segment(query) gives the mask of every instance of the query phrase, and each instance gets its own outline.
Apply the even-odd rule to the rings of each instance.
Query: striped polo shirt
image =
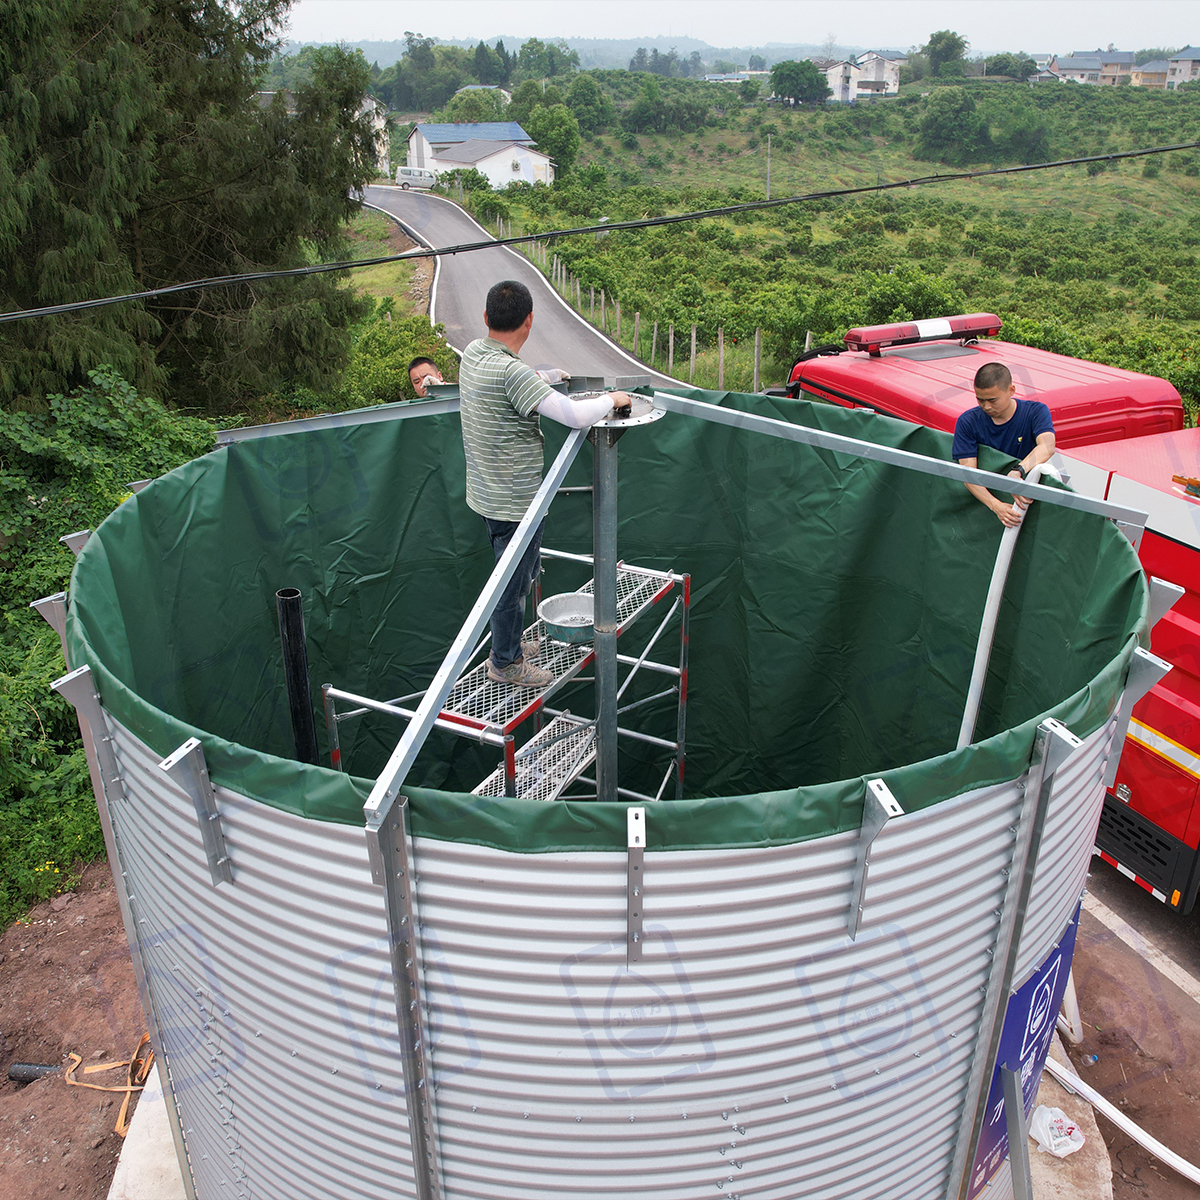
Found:
[[[466,501],[471,510],[494,520],[520,521],[533,500],[542,480],[544,441],[536,409],[542,400],[554,390],[504,345],[490,338],[474,340],[465,350],[459,369],[460,411],[466,466]]]

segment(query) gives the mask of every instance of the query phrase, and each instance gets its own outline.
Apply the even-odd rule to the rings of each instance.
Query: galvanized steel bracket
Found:
[[[643,917],[644,853],[646,841],[645,807],[628,807],[627,815],[627,966],[640,961],[642,956]]]
[[[409,853],[406,820],[408,808],[407,798],[403,796],[378,813],[379,820],[367,830],[368,844],[374,843],[383,874],[391,961],[417,1200],[441,1200],[440,1163],[429,1048],[424,1032],[424,1016],[420,978],[419,947],[414,906],[414,881]]]
[[[200,741],[193,736],[157,765],[192,799],[198,823],[213,886],[217,886],[223,882],[233,882],[230,863],[221,826],[215,791],[210,779],[203,749]]]
[[[1104,787],[1109,790],[1115,782],[1117,771],[1134,706],[1149,690],[1173,668],[1172,664],[1137,646],[1133,652],[1120,705],[1117,712],[1115,729],[1103,780]]]
[[[70,549],[77,558],[91,535],[91,530],[88,529],[61,536],[58,540]]]
[[[1149,577],[1150,590],[1148,620],[1149,625],[1152,629],[1158,622],[1185,594],[1185,588],[1154,576]]]
[[[848,930],[851,940],[855,940],[863,914],[866,886],[870,863],[870,852],[874,840],[891,818],[903,815],[903,809],[883,780],[876,778],[868,781],[864,802],[863,817],[857,851],[857,859],[851,893],[851,901]]]
[[[110,803],[115,798],[125,798],[124,784],[112,745],[112,736],[108,734],[100,697],[96,690],[90,667],[85,665],[70,672],[51,684],[52,688],[69,701],[87,724],[94,745],[100,783]]]
[[[66,593],[62,591],[32,602],[28,605],[41,615],[54,629],[59,637],[64,656],[64,662],[66,662],[66,607],[67,597]]]

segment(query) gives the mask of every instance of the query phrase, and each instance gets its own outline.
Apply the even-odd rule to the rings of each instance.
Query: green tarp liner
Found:
[[[1082,737],[1098,729],[1113,709],[1134,644],[1145,635],[1146,587],[1132,546],[1109,521],[1042,502],[1029,510],[1007,586],[974,746],[953,751],[1001,525],[956,482],[670,414],[621,440],[619,554],[630,563],[691,573],[693,585],[685,798],[655,807],[651,845],[665,849],[788,843],[859,826],[866,777],[883,776],[907,812],[1024,772],[1038,721],[1052,714]],[[165,756],[190,735],[200,738],[215,782],[271,806],[312,818],[359,825],[369,788],[403,729],[377,713],[341,724],[347,774],[295,764],[275,615],[275,590],[294,586],[303,592],[317,725],[324,746],[319,687],[324,683],[385,700],[426,686],[493,567],[482,523],[466,506],[458,415],[358,424],[235,443],[175,470],[120,506],[88,541],[73,574],[68,632],[73,665],[90,664],[112,716]],[[469,793],[497,764],[496,752],[434,730],[405,787],[415,832],[523,851],[624,848],[624,804],[487,800]],[[890,418],[801,401],[690,391],[683,394],[948,460],[950,437]],[[547,522],[545,545],[582,554],[591,550],[590,494],[556,497]],[[622,742],[622,782],[653,793],[667,764],[662,754]],[[637,711],[639,728],[672,737],[676,710],[669,698]],[[547,561],[546,593],[580,587],[589,569]],[[667,606],[662,603],[622,640],[637,652]],[[591,687],[580,684],[561,704],[590,716]],[[591,452],[585,445],[566,482],[590,484]],[[546,421],[548,461],[565,432]],[[667,633],[655,649],[670,656],[678,643]],[[980,465],[997,470],[1005,461],[988,450]]]

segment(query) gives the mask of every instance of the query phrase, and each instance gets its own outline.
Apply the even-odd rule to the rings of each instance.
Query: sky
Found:
[[[1200,5],[1194,0],[920,0],[294,0],[289,35],[292,41],[399,40],[407,29],[440,39],[506,36],[552,38],[695,37],[715,47],[823,43],[831,33],[839,45],[897,48],[923,43],[933,31],[950,28],[969,39],[971,55],[1006,50],[1058,53],[1109,46],[1124,50],[1200,43]]]

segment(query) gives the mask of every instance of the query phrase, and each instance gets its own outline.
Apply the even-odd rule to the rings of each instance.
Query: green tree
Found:
[[[500,76],[502,68],[496,53],[481,40],[474,50],[474,72],[476,80],[481,84],[497,84],[501,82]]]
[[[986,71],[990,75],[998,75],[1021,79],[1025,79],[1037,72],[1037,64],[1029,55],[1022,53],[1001,53],[985,60]]]
[[[949,30],[942,30],[931,35],[927,44],[922,49],[928,61],[930,74],[936,77],[943,74],[943,65],[959,62],[963,59],[969,44],[961,35]]]
[[[988,132],[985,124],[976,110],[976,104],[969,91],[963,87],[947,87],[936,91],[929,97],[924,114],[919,122],[917,143],[913,153],[916,158],[955,164],[964,164],[978,160],[989,148]]]
[[[562,103],[549,106],[539,106],[532,111],[525,128],[535,140],[538,149],[553,160],[560,175],[568,173],[575,160],[581,141],[578,122],[568,107]]]
[[[518,52],[516,67],[519,75],[526,79],[541,79],[572,74],[579,69],[579,57],[577,52],[569,48],[564,40],[546,42],[533,38],[523,44]]]
[[[746,103],[753,103],[758,99],[760,91],[760,82],[756,79],[747,79],[740,84],[738,89],[740,99]]]
[[[754,55],[750,55],[748,62],[748,70],[753,71],[762,71],[766,70],[766,60],[762,56]]]
[[[20,309],[155,288],[200,277],[301,265],[313,256],[340,253],[343,223],[358,204],[349,197],[373,177],[377,149],[368,119],[356,115],[371,74],[362,55],[330,46],[313,51],[310,80],[262,110],[253,97],[285,17],[289,0],[256,0],[238,5],[211,0],[166,4],[143,0],[110,0],[101,8],[81,0],[33,0],[0,10],[0,227],[0,307]],[[346,327],[358,304],[336,278],[323,276],[250,287],[216,289],[48,320],[36,319],[10,325],[0,346],[0,398],[4,405],[41,405],[46,394],[80,385],[89,370],[107,361],[141,387],[169,386],[172,398],[217,412],[290,382],[321,387],[335,379],[348,354]]]
[[[798,104],[823,102],[832,94],[825,77],[810,60],[780,62],[772,68],[770,78],[774,94]]]
[[[567,97],[567,105],[575,116],[582,132],[593,133],[606,127],[614,118],[614,109],[612,103],[602,90],[593,75],[585,73],[576,76],[572,81]]]
[[[433,115],[433,120],[448,123],[493,122],[506,119],[506,107],[503,96],[498,89],[478,90],[461,91],[452,96],[448,104]]]

